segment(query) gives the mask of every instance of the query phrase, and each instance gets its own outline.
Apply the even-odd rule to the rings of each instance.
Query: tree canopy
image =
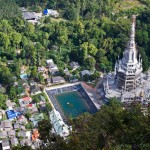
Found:
[[[51,149],[62,150],[84,150],[111,149],[133,149],[137,150],[142,148],[146,149],[150,141],[149,137],[150,135],[149,117],[148,115],[144,115],[139,105],[132,103],[126,110],[119,101],[113,98],[107,106],[103,106],[95,115],[86,114],[86,113],[73,120],[72,127],[73,125],[73,130],[66,142],[65,141],[57,135],[51,134],[48,139],[49,143],[47,147],[44,147],[44,149],[51,150]],[[47,131],[46,128],[42,131],[44,132]],[[44,126],[46,125],[42,124],[40,125]]]
[[[143,67],[144,71],[147,71],[149,67],[150,55],[150,35],[150,0],[139,0],[138,5],[133,7],[126,4],[124,0],[74,0],[76,1],[68,0],[0,0],[0,83],[6,88],[6,92],[1,92],[0,97],[1,101],[0,106],[1,109],[6,109],[5,102],[7,97],[6,95],[13,99],[17,97],[22,90],[17,89],[13,86],[13,82],[20,79],[20,67],[23,65],[27,66],[30,77],[44,84],[44,77],[39,73],[38,75],[37,68],[40,66],[46,66],[46,59],[53,59],[60,71],[60,74],[65,76],[63,69],[68,68],[71,61],[77,61],[80,65],[82,69],[96,70],[91,78],[99,76],[99,71],[112,71],[115,63],[119,55],[121,58],[129,38],[131,19],[130,21],[131,14],[137,14],[136,31],[136,40],[138,53],[140,53],[143,61]],[[41,147],[41,149],[78,150],[116,149],[126,145],[133,149],[138,149],[149,143],[150,130],[149,117],[143,114],[139,106],[137,105],[131,105],[128,109],[124,109],[122,105],[115,100],[112,100],[108,106],[103,106],[99,112],[93,115],[85,114],[73,120],[73,131],[68,138],[67,142],[57,135],[53,134],[48,134],[51,130],[51,124],[48,124],[45,120],[39,124],[39,129],[42,141],[48,139],[49,142],[47,147]],[[25,7],[29,10],[32,10],[38,12],[46,8],[56,9],[60,14],[60,18],[44,17],[38,24],[34,25],[28,22],[22,18],[21,12],[19,7]],[[10,59],[14,62],[11,64],[7,63]],[[73,73],[78,75],[78,70]],[[124,147],[121,149],[128,149],[128,147]],[[25,145],[24,149],[29,149]]]

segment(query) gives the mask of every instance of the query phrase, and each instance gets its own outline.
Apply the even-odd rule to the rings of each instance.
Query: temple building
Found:
[[[134,89],[140,85],[141,81],[140,74],[141,76],[142,70],[142,59],[140,58],[140,54],[138,57],[137,53],[135,41],[135,28],[136,16],[133,16],[132,20],[131,31],[130,38],[126,48],[123,54],[123,58],[121,60],[117,61],[115,66],[116,76],[116,81],[117,87],[123,89],[127,91],[130,90]]]
[[[104,76],[103,81],[103,85],[101,89],[100,90],[101,96],[105,98],[105,99],[109,99],[115,97],[125,103],[127,102],[131,102],[134,100],[136,100],[142,103],[148,104],[150,96],[150,73],[145,74],[141,72],[143,71],[142,64],[142,60],[136,48],[135,38],[135,34],[136,16],[134,15],[133,14],[132,19],[131,30],[130,37],[125,50],[123,53],[123,55],[122,59],[117,60],[115,65],[114,72],[112,72]]]

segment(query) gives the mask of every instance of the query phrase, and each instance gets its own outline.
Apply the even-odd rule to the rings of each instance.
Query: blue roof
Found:
[[[6,112],[8,119],[13,119],[22,114],[19,112],[14,112],[13,110],[9,110],[7,111]]]
[[[44,9],[43,14],[46,15],[48,14],[48,9]]]

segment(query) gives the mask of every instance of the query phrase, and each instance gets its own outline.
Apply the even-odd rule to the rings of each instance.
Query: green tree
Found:
[[[15,99],[17,96],[17,91],[16,87],[12,86],[9,91],[9,96],[11,99]]]
[[[4,65],[0,65],[0,82],[3,84],[8,84],[6,85],[12,84],[14,80],[14,76],[13,75],[10,71],[8,67]]]
[[[88,43],[86,42],[84,43],[80,46],[80,50],[82,63],[84,62],[88,55]]]
[[[0,92],[4,94],[6,93],[6,88],[4,87],[0,87]]]
[[[106,53],[107,52],[103,49],[100,49],[97,51],[96,58],[99,62],[103,56],[104,57]]]
[[[38,67],[34,66],[33,67],[31,70],[31,76],[32,78],[36,78],[37,76],[37,68]]]
[[[17,49],[18,47],[18,45],[21,41],[22,35],[20,33],[14,32],[12,33],[11,34],[11,42],[14,47],[15,45]]]
[[[39,122],[38,123],[38,128],[40,135],[40,139],[44,141],[47,141],[48,137],[49,139],[51,128],[52,130],[52,125],[51,125],[49,120],[43,120]]]
[[[29,146],[15,146],[11,148],[13,149],[11,150],[23,150],[21,149],[26,150],[31,150],[33,149]]]
[[[0,107],[2,110],[6,110],[6,96],[4,94],[0,93],[0,100],[1,98],[0,103]]]
[[[74,6],[72,6],[66,10],[64,14],[64,17],[68,19],[69,20],[75,20],[79,18],[79,9]]]
[[[9,36],[2,32],[0,32],[0,46],[4,47],[5,49],[6,50],[10,44],[10,41]]]
[[[93,56],[95,56],[98,50],[95,46],[96,45],[90,44],[88,48],[88,53]]]
[[[39,72],[38,77],[38,79],[41,84],[45,83],[44,82],[44,77],[41,72],[40,74]]]
[[[21,17],[21,11],[18,6],[15,2],[16,1],[10,0],[6,0],[4,1],[0,1],[0,11],[1,9],[0,14],[0,18],[2,19],[6,18],[7,19],[11,19],[17,17]]]
[[[95,68],[96,60],[95,61],[94,57],[89,57],[85,59],[84,63],[87,69],[93,70]]]

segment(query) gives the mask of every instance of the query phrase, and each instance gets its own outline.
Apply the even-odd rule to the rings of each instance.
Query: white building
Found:
[[[91,71],[87,70],[83,70],[82,72],[81,70],[81,76],[83,77],[85,75],[89,75],[90,76],[92,74]]]
[[[80,67],[79,63],[77,62],[71,62],[70,65],[73,71],[74,70],[75,70]]]
[[[125,89],[126,91],[134,89],[138,86],[139,86],[141,81],[140,80],[140,76],[142,72],[142,61],[139,54],[139,59],[136,57],[138,56],[136,48],[135,39],[135,28],[136,16],[133,16],[132,20],[132,24],[131,29],[130,39],[126,48],[123,54],[123,58],[121,60],[117,61],[115,66],[116,76],[116,83],[118,88]]]
[[[70,128],[67,124],[65,124],[59,112],[54,109],[49,113],[51,123],[56,133],[62,137],[64,137],[64,138],[68,136],[71,130],[71,126]]]
[[[123,54],[123,58],[117,61],[115,65],[115,71],[108,74],[103,78],[103,85],[100,89],[101,96],[107,98],[105,99],[109,99],[115,97],[120,100],[124,103],[130,103],[134,101],[137,101],[143,105],[148,105],[148,104],[150,97],[150,73],[146,74],[142,73],[142,62],[141,58],[136,49],[135,38],[135,30],[136,16],[133,16],[132,19],[131,32],[129,41],[127,46]]]
[[[22,15],[25,20],[36,20],[36,17],[35,12],[32,12],[24,11],[23,10]]]
[[[51,78],[52,80],[52,84],[61,84],[65,83],[65,79],[63,77],[59,76],[56,76]]]
[[[50,66],[54,64],[53,60],[51,59],[47,59],[49,60],[46,60],[47,65],[49,66],[50,64]]]
[[[10,144],[8,139],[4,139],[3,141],[2,139],[2,150],[10,150]]]
[[[47,66],[48,64],[49,71],[51,74],[55,74],[59,72],[59,70],[56,64],[55,65],[52,59],[48,59],[50,60],[46,60]]]
[[[59,17],[59,14],[57,10],[50,9],[46,9],[48,10],[45,10],[44,14],[47,16],[58,17]]]

